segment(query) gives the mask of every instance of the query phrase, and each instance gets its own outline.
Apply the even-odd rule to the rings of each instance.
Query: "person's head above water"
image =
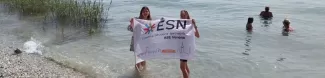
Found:
[[[285,28],[289,28],[290,25],[290,21],[288,19],[284,19],[283,24]]]
[[[183,19],[190,19],[189,13],[185,10],[181,10],[180,15],[182,20]]]
[[[253,17],[249,17],[248,20],[247,24],[248,23],[253,23],[254,20]]]
[[[284,19],[283,23],[285,26],[289,26],[290,25],[290,21],[288,19]]]
[[[269,7],[267,5],[265,8],[265,12],[269,12]]]
[[[246,30],[247,30],[251,31],[253,28],[252,24],[254,20],[253,17],[249,17],[246,25]]]
[[[140,12],[139,19],[151,20],[151,17],[149,8],[146,6],[142,7],[142,8]]]

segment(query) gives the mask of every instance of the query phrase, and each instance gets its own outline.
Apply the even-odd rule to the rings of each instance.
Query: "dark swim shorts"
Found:
[[[180,61],[185,62],[187,62],[187,60],[181,59],[180,60]]]

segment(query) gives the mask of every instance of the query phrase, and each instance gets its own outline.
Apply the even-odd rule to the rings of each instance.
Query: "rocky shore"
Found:
[[[0,62],[0,78],[19,78],[23,77],[24,78],[28,77],[29,78],[43,78],[47,77],[52,78],[86,78],[87,76],[81,73],[70,68],[67,68],[45,58],[41,57],[39,56],[41,55],[22,53],[14,55],[13,56],[14,51],[8,47],[9,48],[5,48],[1,47],[0,56],[1,57]]]
[[[46,58],[45,59],[42,55],[36,54],[30,54],[23,52],[18,52],[18,54],[14,53],[17,48],[19,49],[23,49],[22,48],[24,41],[17,39],[17,36],[12,35],[9,33],[12,29],[4,29],[0,28],[0,78],[87,78],[88,76],[71,68],[61,65],[50,59]]]

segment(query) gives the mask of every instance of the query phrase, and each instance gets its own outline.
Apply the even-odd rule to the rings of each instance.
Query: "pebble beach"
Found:
[[[16,40],[17,37],[13,36],[14,35],[9,35],[3,32],[0,35],[0,63],[0,78],[88,78],[86,74],[76,71],[72,68],[66,67],[68,66],[61,65],[53,60],[44,57],[38,54],[30,54],[23,52],[19,54],[15,54],[14,50],[18,49],[22,49],[23,41]],[[3,45],[6,44],[8,45]]]

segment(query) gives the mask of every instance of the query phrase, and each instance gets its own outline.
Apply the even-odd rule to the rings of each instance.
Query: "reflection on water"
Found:
[[[260,26],[265,27],[267,27],[271,25],[272,23],[272,18],[264,18],[260,17],[260,22],[263,24]]]
[[[244,44],[245,46],[245,51],[241,54],[248,55],[249,55],[249,51],[251,51],[250,43],[251,43],[252,36],[252,32],[247,32],[247,34],[246,39],[245,37],[246,43]]]
[[[282,35],[285,36],[289,36],[289,32],[288,32],[284,30],[282,30]]]

